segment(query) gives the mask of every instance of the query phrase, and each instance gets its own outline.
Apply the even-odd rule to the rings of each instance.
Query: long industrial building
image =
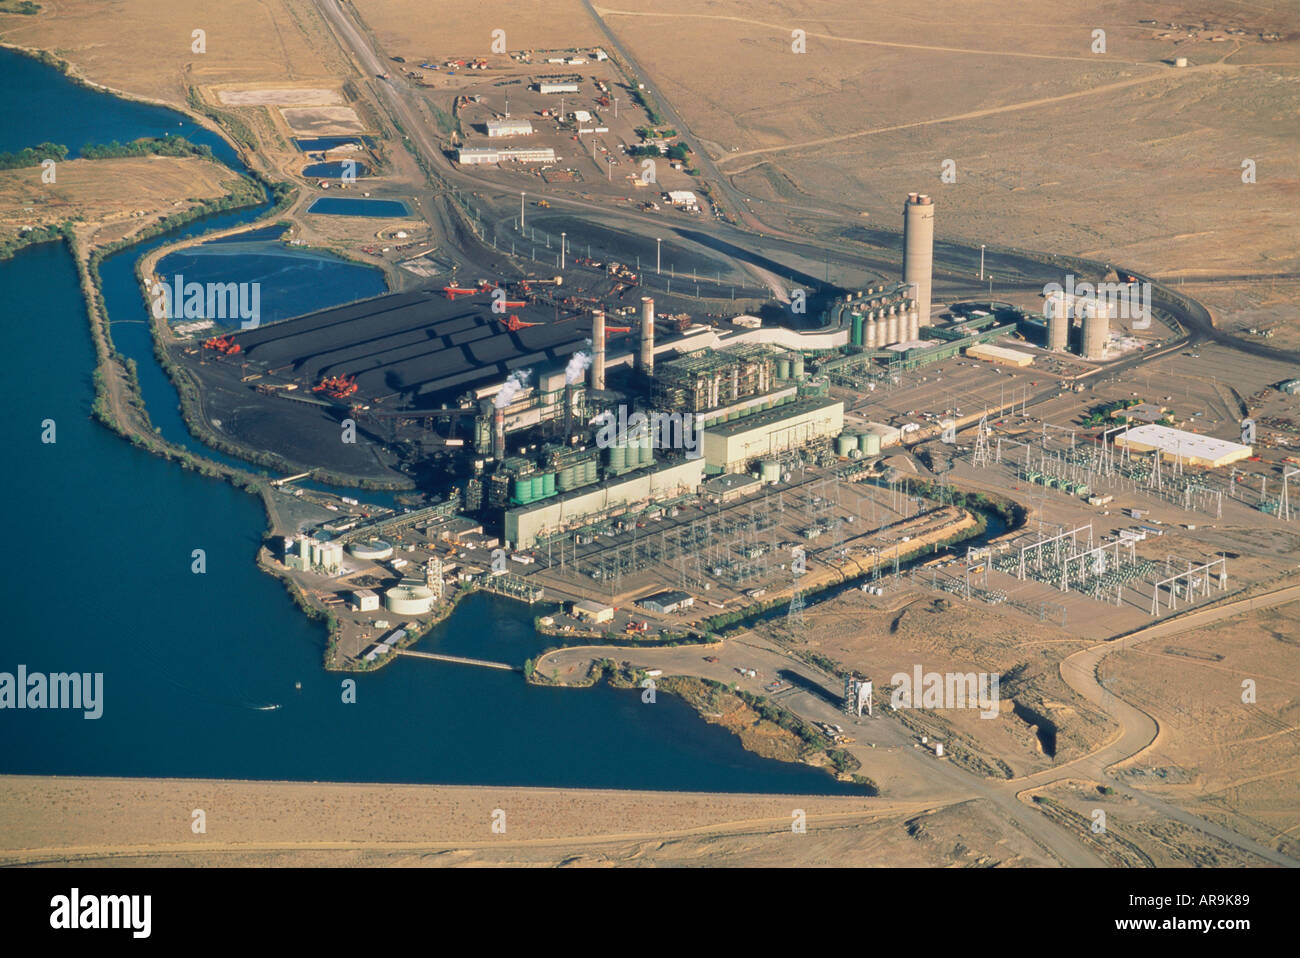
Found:
[[[843,430],[844,403],[838,400],[810,398],[783,404],[769,410],[739,419],[706,427],[703,433],[702,444],[704,460],[711,469],[731,473],[744,472],[754,460],[772,457],[803,446],[818,439],[836,436]]]
[[[1213,468],[1220,467],[1249,457],[1253,453],[1252,446],[1156,424],[1147,424],[1126,430],[1115,437],[1114,442],[1116,446],[1138,452],[1160,451],[1164,458],[1169,461],[1180,459],[1184,464]]]
[[[539,535],[559,532],[597,519],[618,515],[633,505],[696,493],[704,477],[705,459],[687,459],[605,482],[595,486],[540,502],[506,510],[504,518],[504,537],[516,548],[529,548],[536,543]]]

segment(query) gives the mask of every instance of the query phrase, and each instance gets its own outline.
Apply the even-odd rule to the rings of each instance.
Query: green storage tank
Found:
[[[608,447],[609,458],[608,459],[610,470],[615,473],[619,473],[626,469],[627,461],[627,447],[619,445],[615,445]]]
[[[872,456],[879,455],[881,451],[881,438],[879,434],[872,432],[865,432],[860,434],[859,439],[859,447],[862,453],[867,456]]]
[[[652,438],[647,436],[640,442],[638,457],[639,465],[643,466],[647,466],[652,464],[654,460],[654,450]]]
[[[598,475],[598,463],[594,457],[585,461],[584,468],[584,484],[589,484],[597,481]]]
[[[782,357],[777,359],[777,375],[779,379],[786,380],[790,379],[791,367],[791,362],[789,358]]]
[[[859,346],[863,345],[863,317],[859,314],[854,314],[852,321],[852,336],[851,341],[852,345]]]
[[[792,365],[792,374],[794,379],[801,380],[804,376],[804,357],[800,354],[794,357]]]
[[[575,469],[572,465],[562,469],[558,477],[557,486],[560,491],[566,491],[575,487]]]
[[[847,458],[851,450],[856,449],[858,444],[856,437],[851,434],[845,433],[838,436],[836,442],[837,454],[841,457]]]
[[[556,492],[556,474],[547,472],[541,476],[543,486],[541,496],[553,496]]]

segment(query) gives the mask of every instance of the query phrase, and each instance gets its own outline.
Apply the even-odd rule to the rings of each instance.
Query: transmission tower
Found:
[[[977,432],[976,442],[973,455],[973,463],[976,467],[985,468],[990,464],[990,455],[988,438],[989,432],[987,421],[987,414],[980,421]]]

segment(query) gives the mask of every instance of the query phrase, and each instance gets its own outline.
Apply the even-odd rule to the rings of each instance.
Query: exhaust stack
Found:
[[[640,349],[640,364],[641,370],[645,376],[652,377],[654,366],[654,319],[655,315],[654,306],[654,301],[652,297],[641,297],[641,303],[642,307]]]
[[[605,387],[605,351],[606,347],[605,324],[605,314],[602,309],[593,310],[592,319],[592,353],[593,357],[591,369],[591,389],[604,391]]]

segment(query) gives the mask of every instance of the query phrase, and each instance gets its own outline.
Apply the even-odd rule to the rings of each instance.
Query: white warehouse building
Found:
[[[531,163],[556,163],[556,158],[553,148],[507,147],[461,147],[457,154],[457,162],[463,165],[489,165],[507,161]]]
[[[534,131],[530,120],[517,118],[511,119],[488,120],[486,125],[488,137],[504,137],[520,135],[531,135]]]

